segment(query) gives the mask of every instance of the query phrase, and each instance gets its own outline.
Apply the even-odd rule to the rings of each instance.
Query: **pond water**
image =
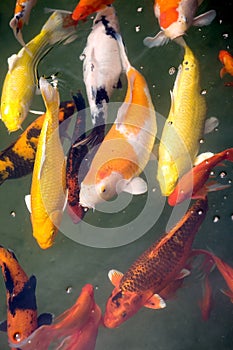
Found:
[[[166,203],[160,193],[153,166],[149,165],[144,175],[150,180],[150,202],[147,208],[149,212],[141,212],[149,196],[144,195],[131,198],[125,197],[126,208],[120,212],[106,213],[99,211],[88,213],[83,224],[71,228],[71,234],[67,233],[65,223],[57,236],[53,247],[47,250],[41,250],[32,236],[30,218],[24,202],[24,196],[30,192],[31,176],[5,182],[0,189],[0,244],[13,250],[25,271],[29,275],[34,274],[37,279],[37,304],[39,313],[48,312],[58,315],[74,303],[84,284],[89,283],[95,285],[95,299],[104,311],[106,301],[112,290],[112,286],[107,277],[108,271],[113,268],[124,272],[139,255],[165,232],[168,223],[178,217]],[[220,290],[226,288],[224,281],[216,269],[211,274],[214,296],[214,303],[210,318],[207,322],[202,321],[198,303],[202,294],[202,283],[196,274],[188,278],[183,288],[179,290],[175,298],[168,302],[165,309],[157,311],[144,308],[119,328],[111,330],[100,327],[95,350],[107,349],[190,350],[198,349],[229,350],[233,348],[233,304]],[[218,15],[211,25],[201,28],[193,27],[188,30],[186,40],[200,62],[202,89],[206,91],[207,117],[213,116],[219,118],[219,125],[216,130],[205,136],[200,148],[201,152],[210,151],[215,153],[233,146],[233,128],[232,119],[233,87],[224,87],[224,81],[232,81],[229,75],[220,80],[219,73],[222,66],[218,59],[219,50],[226,49],[233,53],[232,1],[219,2],[205,0],[200,9],[200,13],[214,8]],[[143,45],[143,39],[158,32],[159,27],[153,13],[152,0],[116,0],[115,5],[118,15],[122,34],[130,61],[146,78],[156,110],[163,116],[167,116],[170,108],[170,91],[173,87],[176,74],[169,74],[170,67],[177,69],[183,58],[183,49],[171,41],[166,46],[149,49]],[[225,190],[209,194],[209,209],[207,216],[196,237],[194,247],[209,249],[233,266],[233,186]],[[39,75],[48,75],[59,72],[58,77],[61,81],[60,93],[62,101],[70,99],[70,92],[80,90],[86,95],[82,77],[82,63],[79,58],[84,48],[92,23],[92,18],[81,24],[77,40],[68,45],[61,45],[53,49],[39,64]],[[7,58],[21,49],[14,37],[8,23],[11,18],[15,4],[14,0],[2,0],[0,4],[0,50],[1,54],[0,85],[1,87],[7,71]],[[48,17],[44,12],[44,7],[71,10],[76,6],[76,0],[38,0],[36,7],[32,10],[29,25],[24,27],[23,32],[26,43],[36,35]],[[99,234],[103,228],[108,241],[112,228],[116,228],[113,235],[124,234],[126,241],[112,245],[104,242],[89,245],[89,241],[75,236],[75,232],[85,232],[85,227],[90,235]],[[0,148],[4,150],[21,132],[19,131],[9,135],[3,123],[0,123]],[[4,282],[0,279],[0,321],[6,318],[6,299]],[[216,170],[217,177],[223,170],[226,174],[224,182],[233,179],[233,165],[228,163],[224,166],[219,166]],[[43,110],[44,106],[41,96],[37,94],[33,101],[32,109]],[[115,91],[111,102],[123,102],[125,90]],[[7,335],[0,333],[0,350],[8,349]],[[29,125],[35,116],[30,113],[23,126]],[[128,241],[127,236],[129,231],[132,236]]]

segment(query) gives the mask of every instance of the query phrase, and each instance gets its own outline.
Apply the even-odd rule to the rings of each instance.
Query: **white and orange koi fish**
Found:
[[[36,4],[37,0],[16,0],[14,15],[9,24],[12,29],[15,36],[18,41],[22,46],[26,45],[23,39],[22,32],[22,30],[24,23],[28,24],[30,15],[32,9]]]
[[[86,207],[95,208],[96,204],[105,200],[108,200],[123,191],[135,194],[146,193],[147,187],[145,181],[138,177],[145,167],[149,159],[154,143],[157,130],[156,117],[154,109],[147,84],[144,78],[129,62],[120,35],[117,35],[122,61],[123,68],[126,72],[128,83],[128,87],[124,103],[119,108],[116,119],[112,127],[105,137],[93,159],[91,166],[86,176],[81,184],[80,199],[80,204]]]

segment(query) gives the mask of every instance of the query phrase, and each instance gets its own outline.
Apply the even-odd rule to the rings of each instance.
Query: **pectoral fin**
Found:
[[[112,283],[114,287],[118,287],[123,276],[123,273],[117,270],[113,269],[108,272],[108,277],[111,282]]]
[[[211,10],[198,16],[194,18],[193,23],[194,26],[205,26],[210,24],[216,16],[216,12],[215,10]]]
[[[143,40],[143,44],[148,47],[150,48],[164,45],[168,43],[169,39],[164,33],[165,32],[161,31],[154,37],[147,37]]]
[[[25,201],[27,208],[30,213],[32,212],[31,209],[31,195],[29,194],[25,196]]]
[[[124,179],[119,181],[117,184],[116,190],[118,194],[122,192],[126,192],[135,195],[143,194],[143,193],[147,192],[147,184],[143,179],[139,177],[136,177],[129,181]]]
[[[145,307],[153,309],[159,309],[164,308],[166,307],[166,303],[165,302],[158,294],[154,294],[144,305]]]

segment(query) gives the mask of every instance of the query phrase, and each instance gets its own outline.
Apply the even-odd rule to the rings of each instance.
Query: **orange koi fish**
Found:
[[[147,84],[143,76],[134,68],[130,65],[120,36],[116,34],[118,40],[124,69],[127,75],[128,87],[124,103],[119,108],[116,119],[112,127],[103,140],[94,157],[88,172],[81,184],[80,197],[80,204],[85,207],[91,208],[95,208],[96,204],[105,200],[108,200],[123,191],[135,194],[140,194],[147,191],[147,184],[138,175],[143,171],[149,159],[157,131],[156,118],[154,109]]]
[[[50,346],[54,345],[53,349],[58,350],[58,349],[69,350],[94,350],[96,338],[101,319],[101,311],[97,304],[95,303],[93,285],[87,284],[82,289],[81,293],[76,302],[71,308],[67,310],[55,319],[53,325],[45,325],[40,327],[25,340],[19,343],[17,347],[23,350],[30,350],[41,349],[45,350],[50,349]],[[86,342],[86,348],[85,345],[85,340]]]
[[[208,191],[222,189],[230,186],[228,185],[219,185],[219,187],[214,187],[212,190],[211,186],[205,185],[210,175],[211,170],[219,163],[224,160],[228,160],[233,162],[233,148],[230,148],[223,151],[206,159],[199,164],[192,168],[192,169],[182,176],[175,188],[168,198],[168,203],[172,206],[176,205],[189,198],[204,198],[207,194]]]
[[[224,66],[220,71],[220,76],[222,79],[224,75],[228,73],[229,74],[232,76],[233,76],[233,57],[228,51],[224,50],[220,50],[219,55],[219,57],[218,55],[220,61]]]
[[[5,149],[0,152],[0,185],[6,180],[19,178],[26,175],[30,174],[33,170],[37,145],[43,122],[45,118],[45,114],[43,114],[30,124],[22,134],[18,138],[18,139]],[[72,101],[65,101],[60,104],[59,113],[59,123],[61,123],[68,118],[74,113],[75,109],[75,103]]]
[[[25,46],[25,43],[22,36],[22,28],[24,24],[24,23],[28,24],[31,10],[35,5],[37,1],[38,0],[16,0],[15,10],[14,12],[14,16],[9,23],[10,26],[13,30],[13,32],[15,36],[19,43],[23,46]]]
[[[52,322],[52,318],[51,314],[43,314],[37,319],[37,309],[35,293],[36,283],[36,277],[34,276],[28,277],[20,265],[14,253],[10,250],[5,249],[4,247],[0,246],[0,264],[5,283],[7,296],[7,321],[2,322],[0,325],[0,330],[7,331],[9,343],[11,343],[13,348],[18,347],[18,343],[25,340],[35,329],[42,324],[49,324]]]
[[[107,302],[104,317],[104,323],[106,327],[113,328],[118,326],[134,315],[142,306],[153,308],[160,308],[166,305],[159,294],[162,290],[178,277],[185,266],[191,252],[192,244],[196,234],[206,215],[208,208],[208,203],[207,198],[204,200],[197,200],[178,223],[166,234],[158,241],[151,245],[130,267],[123,276],[112,271],[110,273],[110,278],[115,286],[113,291]]]
[[[183,36],[188,29],[191,25],[198,26],[202,26],[209,25],[216,16],[216,13],[213,9],[201,15],[194,18],[195,14],[197,10],[198,6],[203,0],[154,0],[154,14],[158,19],[161,30],[155,37],[146,37],[144,40],[144,44],[149,47],[159,46],[166,44],[169,40],[173,40],[178,37]]]
[[[33,230],[33,235],[42,249],[46,249],[52,246],[56,234],[61,221],[65,203],[65,161],[64,154],[59,135],[59,124],[58,119],[60,99],[58,91],[45,79],[40,77],[40,88],[46,108],[46,114],[39,139],[33,172],[31,190],[31,195],[25,197],[26,203],[31,215],[31,219]]]
[[[114,0],[80,0],[76,7],[72,13],[72,19],[75,21],[83,20],[87,18],[86,17],[93,13],[103,9],[114,2]]]

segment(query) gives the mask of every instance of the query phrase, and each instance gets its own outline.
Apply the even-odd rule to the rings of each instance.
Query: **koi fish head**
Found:
[[[117,193],[117,187],[118,183],[123,179],[122,175],[118,172],[111,172],[108,176],[104,177],[99,181],[97,181],[94,183],[86,183],[84,180],[81,184],[80,197],[80,204],[84,207],[91,208],[95,208],[96,204],[100,203],[101,202],[106,201],[114,197]]]
[[[143,295],[135,292],[123,291],[117,286],[113,291],[107,302],[103,321],[105,326],[109,328],[114,328],[119,326],[131,317],[143,306],[145,299]]]
[[[222,62],[224,65],[224,62],[227,57],[231,57],[231,56],[228,51],[224,50],[220,50],[219,53],[219,57],[218,55],[220,62]]]
[[[26,110],[27,109],[22,106],[22,110],[19,110],[17,107],[18,104],[13,103],[13,100],[12,103],[8,104],[6,105],[8,106],[4,106],[4,102],[2,103],[1,108],[1,118],[7,128],[10,134],[11,131],[12,132],[19,130],[24,119],[25,119]],[[12,117],[13,115],[14,117],[14,118]],[[24,111],[25,109],[25,113]]]

